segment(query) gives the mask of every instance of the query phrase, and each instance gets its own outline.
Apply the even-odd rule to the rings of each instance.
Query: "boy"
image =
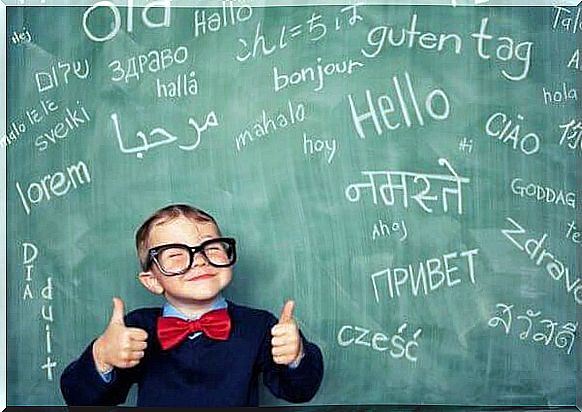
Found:
[[[162,308],[147,308],[135,310],[124,317],[123,301],[113,298],[114,309],[110,322],[103,334],[91,343],[80,357],[65,369],[61,378],[61,390],[68,405],[116,405],[124,402],[132,383],[138,383],[137,406],[256,406],[258,402],[258,375],[262,372],[264,383],[275,396],[291,402],[307,402],[315,395],[323,375],[322,354],[318,347],[304,338],[293,318],[293,300],[284,305],[279,321],[269,312],[238,305],[224,299],[220,293],[230,283],[236,256],[234,239],[222,237],[216,221],[207,213],[186,205],[171,205],[154,213],[136,232],[136,245],[142,269],[138,279],[150,292],[164,296],[166,302]]]

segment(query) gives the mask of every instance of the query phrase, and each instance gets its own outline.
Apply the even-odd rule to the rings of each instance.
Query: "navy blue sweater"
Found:
[[[258,406],[258,379],[261,372],[265,384],[275,396],[291,402],[307,402],[314,396],[320,385],[323,374],[323,363],[321,351],[315,344],[309,342],[302,336],[305,355],[297,368],[292,369],[285,365],[279,365],[272,362],[270,329],[277,323],[277,319],[269,312],[238,305],[228,301],[228,309],[232,323],[231,335],[227,341],[212,340],[203,335],[193,340],[187,339],[177,347],[167,351],[162,351],[156,335],[156,318],[161,315],[161,308],[144,308],[129,313],[125,318],[126,326],[143,328],[148,334],[147,348],[139,366],[127,369],[115,369],[112,381],[107,384],[101,377],[95,367],[92,355],[92,342],[78,359],[67,366],[61,377],[61,390],[67,405],[116,405],[124,402],[132,384],[138,383],[137,406],[172,406],[195,407],[228,406]]]

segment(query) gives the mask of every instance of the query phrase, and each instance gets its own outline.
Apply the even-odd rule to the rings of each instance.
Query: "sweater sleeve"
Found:
[[[284,400],[295,403],[306,402],[312,399],[315,395],[321,383],[323,375],[323,356],[318,346],[308,341],[300,331],[301,338],[303,342],[304,356],[299,364],[296,368],[290,368],[286,365],[281,365],[277,364],[272,360],[271,347],[271,328],[277,323],[277,319],[270,313],[267,322],[265,334],[262,341],[259,355],[259,359],[263,375],[263,382],[269,389],[273,395]]]

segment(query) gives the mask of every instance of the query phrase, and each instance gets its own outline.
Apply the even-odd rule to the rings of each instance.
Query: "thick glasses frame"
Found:
[[[189,270],[194,262],[194,257],[196,253],[200,252],[203,257],[208,264],[214,267],[223,268],[233,266],[236,260],[236,250],[235,245],[236,243],[234,238],[222,237],[205,240],[200,245],[192,247],[184,244],[166,244],[157,246],[148,250],[147,254],[148,258],[147,263],[146,270],[150,268],[152,264],[152,262],[156,264],[161,273],[167,276],[175,276],[184,274]],[[158,255],[163,251],[174,247],[178,247],[189,251],[189,264],[185,269],[179,272],[168,272],[163,269],[157,258]],[[229,264],[219,265],[211,262],[209,258],[208,258],[204,249],[207,245],[218,241],[226,243],[230,246],[232,252]]]

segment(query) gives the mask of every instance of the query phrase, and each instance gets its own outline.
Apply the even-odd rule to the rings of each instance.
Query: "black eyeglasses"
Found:
[[[183,244],[168,244],[162,245],[149,249],[147,261],[146,270],[151,267],[153,261],[163,274],[169,276],[181,275],[187,272],[193,264],[195,254],[200,252],[204,259],[212,266],[222,268],[231,266],[236,262],[235,238],[216,238],[206,240],[199,245],[193,247]]]

